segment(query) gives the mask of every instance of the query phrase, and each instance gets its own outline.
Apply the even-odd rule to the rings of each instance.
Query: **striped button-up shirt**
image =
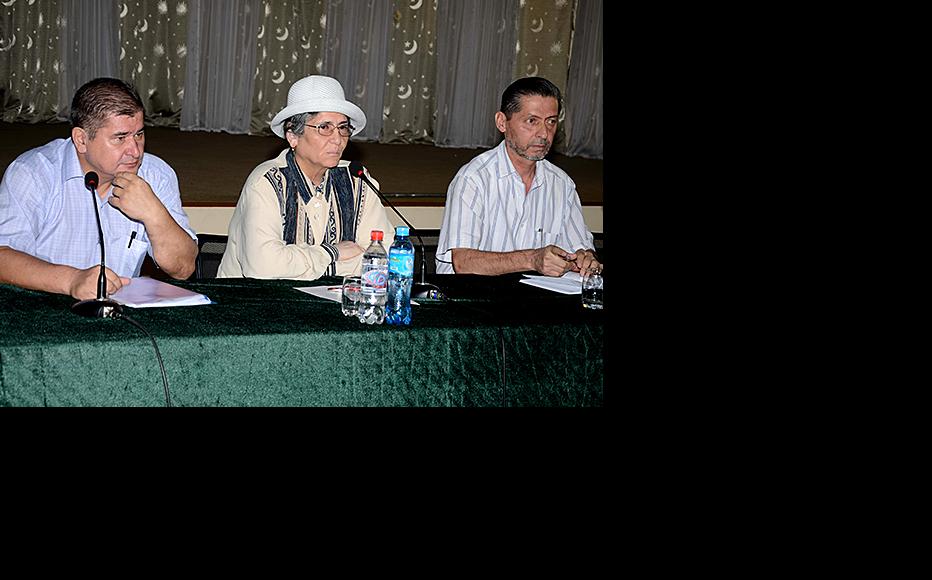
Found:
[[[131,219],[108,203],[112,192],[108,192],[105,200],[91,193],[84,187],[84,175],[71,138],[56,140],[22,154],[8,166],[0,184],[0,246],[6,246],[51,263],[85,269],[100,263],[99,239],[93,202],[97,202],[105,244],[106,266],[122,277],[138,277],[147,252],[152,255],[148,236],[143,223]],[[167,163],[152,154],[145,153],[137,175],[145,180],[176,222],[196,241],[195,235],[182,208],[178,181],[175,173]]]
[[[477,156],[459,170],[448,188],[444,213],[436,256],[436,272],[453,273],[451,250],[457,248],[502,252],[539,248],[552,244],[571,252],[582,249],[594,249],[593,238],[583,219],[579,197],[572,179],[562,170],[546,160],[538,161],[531,189],[526,194],[524,183],[507,154],[503,140],[497,147]]]

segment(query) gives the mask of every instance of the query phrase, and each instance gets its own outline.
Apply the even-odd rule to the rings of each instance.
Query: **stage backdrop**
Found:
[[[117,76],[133,82],[144,99],[150,124],[198,130],[269,134],[268,121],[285,105],[290,84],[309,74],[326,74],[339,79],[346,92],[367,114],[368,125],[358,138],[368,141],[434,144],[453,147],[492,147],[499,138],[493,122],[502,90],[517,77],[540,75],[556,83],[564,92],[565,118],[554,150],[571,155],[602,158],[602,0],[328,0],[5,0],[0,8],[0,104],[3,121],[44,122],[67,119],[72,93],[84,82],[98,76]]]

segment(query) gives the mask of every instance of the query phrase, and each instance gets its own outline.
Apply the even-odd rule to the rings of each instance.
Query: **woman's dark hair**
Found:
[[[72,101],[70,117],[72,126],[83,128],[92,139],[96,133],[109,116],[132,116],[145,109],[137,91],[131,84],[119,79],[103,77],[87,82],[77,90]]]
[[[298,136],[300,136],[304,134],[306,127],[306,123],[314,118],[319,112],[306,112],[296,114],[285,120],[283,124],[283,134],[289,131]]]
[[[522,97],[531,95],[556,98],[558,106],[558,116],[562,108],[562,99],[560,89],[550,81],[542,77],[523,77],[511,83],[502,94],[501,107],[500,111],[510,120],[512,114],[520,110]]]

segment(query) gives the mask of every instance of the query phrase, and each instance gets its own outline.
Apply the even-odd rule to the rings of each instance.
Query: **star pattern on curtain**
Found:
[[[391,14],[382,65],[371,59],[369,40],[364,31],[352,45],[344,43],[333,21],[352,8],[342,0],[262,0],[255,35],[256,55],[248,133],[270,135],[269,120],[286,105],[288,89],[294,82],[310,74],[329,74],[335,54],[366,54],[367,69],[352,74],[353,82],[344,87],[349,99],[359,99],[377,83],[383,88],[381,107],[368,102],[366,115],[382,116],[378,135],[367,132],[367,138],[382,142],[435,143],[438,111],[448,110],[451,102],[438,102],[438,83],[454,71],[438,60],[438,0],[370,0]],[[585,116],[577,121],[581,132],[572,148],[601,158],[601,116],[589,110],[602,107],[601,38],[601,0],[517,0],[510,25],[515,31],[512,76],[544,76],[564,91],[564,115],[573,107],[587,106]],[[133,82],[144,100],[149,123],[178,127],[185,94],[188,22],[197,0],[113,0],[119,38],[119,75]],[[62,65],[60,39],[63,23],[59,0],[0,0],[0,100],[3,121],[42,122],[59,118],[58,80]],[[573,45],[578,35],[573,25],[588,27],[582,38],[599,43],[597,52]],[[474,111],[472,118],[494,117],[495,108],[484,105],[491,110]],[[228,0],[220,8],[234,11],[244,0]],[[561,135],[565,129],[572,144],[572,123],[561,123]],[[578,70],[577,55],[585,60],[586,70]],[[581,23],[576,21],[578,13],[587,15]],[[560,150],[560,136],[554,148]]]

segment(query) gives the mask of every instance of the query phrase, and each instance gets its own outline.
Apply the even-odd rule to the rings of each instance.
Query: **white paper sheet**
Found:
[[[326,287],[328,286],[315,286],[313,287],[295,287],[295,289],[318,297],[334,301],[340,303],[342,302],[342,290],[340,286]],[[411,305],[419,305],[416,301],[412,300]]]
[[[311,287],[295,287],[295,289],[318,297],[334,301],[340,303],[342,299],[340,286],[329,287],[325,286],[315,286]]]
[[[211,300],[207,296],[148,277],[138,277],[132,279],[130,283],[124,286],[118,291],[110,295],[109,298],[123,305],[136,308],[182,306],[186,306],[210,304]]]
[[[525,278],[519,281],[523,283],[564,294],[581,294],[581,277],[579,273],[570,271],[558,278],[548,276],[524,274]]]

